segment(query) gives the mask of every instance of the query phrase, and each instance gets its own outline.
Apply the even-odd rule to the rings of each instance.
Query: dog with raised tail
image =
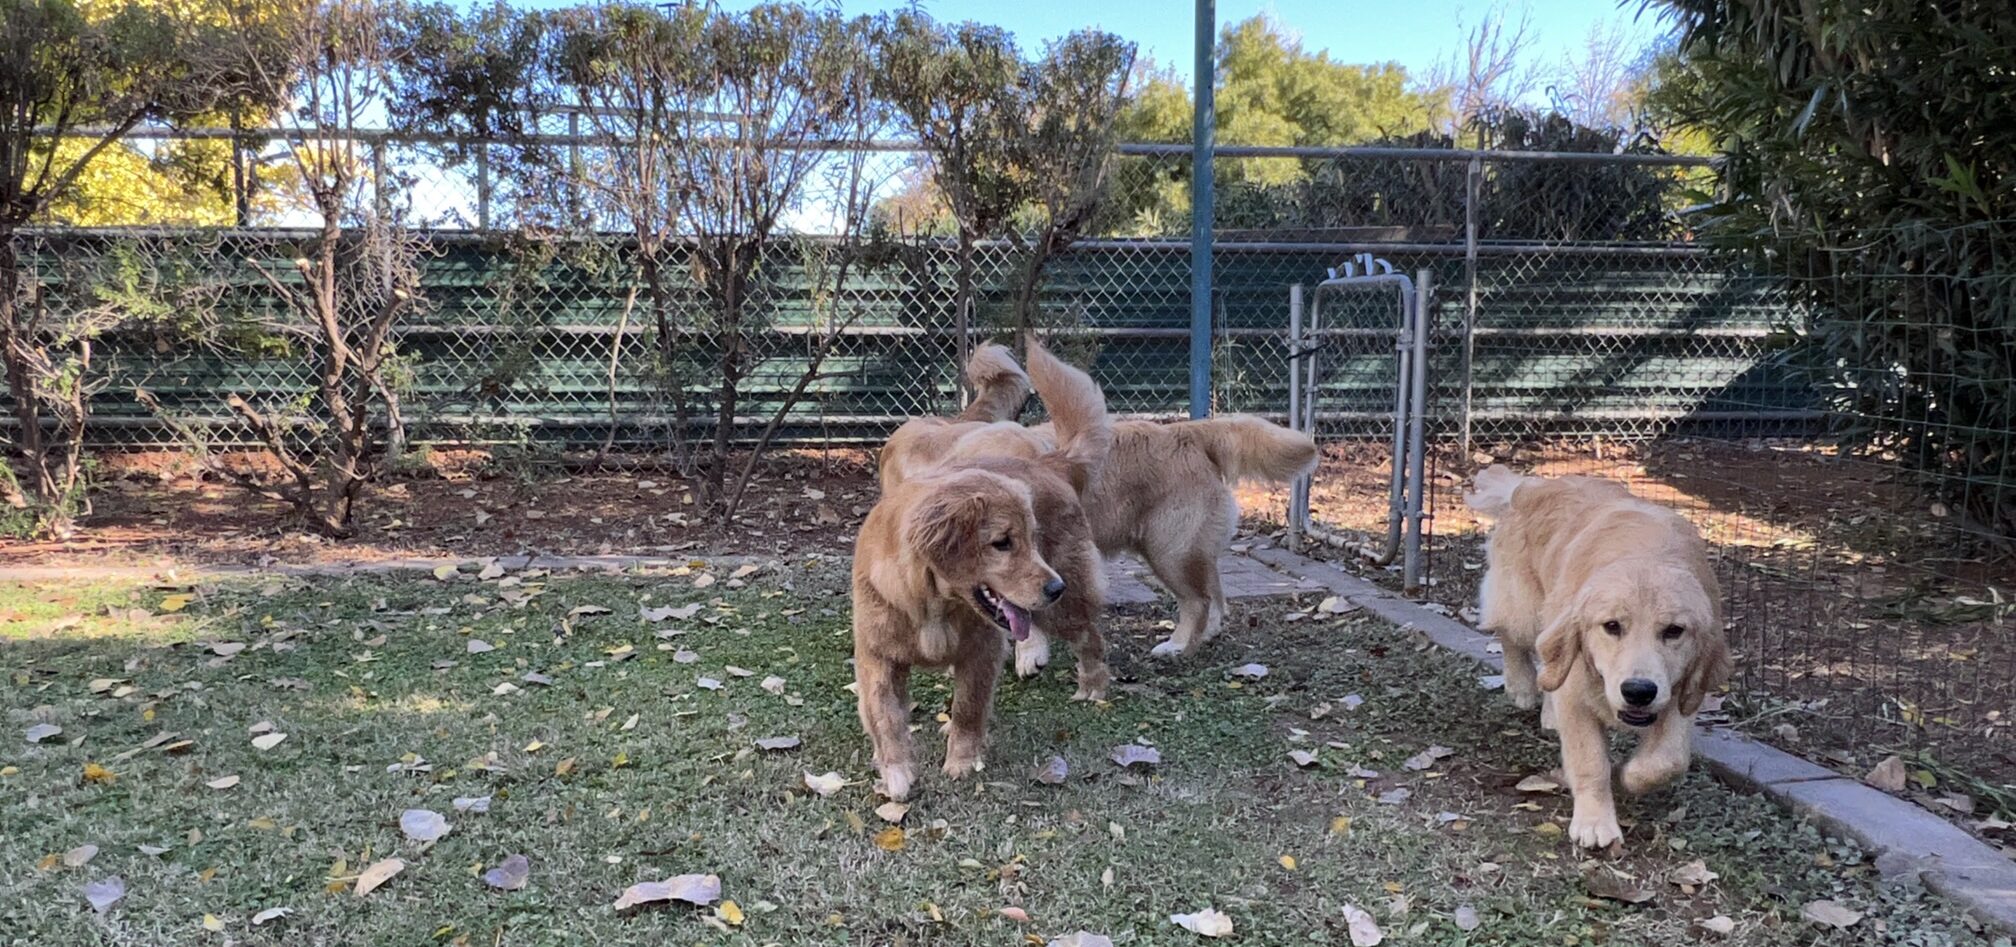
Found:
[[[1545,478],[1522,476],[1500,465],[1479,473],[1465,502],[1482,517],[1495,521],[1487,542],[1479,624],[1503,643],[1506,692],[1522,710],[1546,700],[1542,722],[1559,733],[1564,775],[1574,803],[1569,836],[1582,847],[1603,848],[1623,839],[1612,794],[1607,729],[1627,729],[1640,734],[1640,746],[1622,770],[1620,782],[1626,793],[1641,794],[1678,778],[1690,764],[1694,717],[1706,696],[1724,686],[1731,672],[1718,585],[1705,543],[1691,524],[1675,512],[1635,496],[1616,482],[1590,477]]]
[[[1319,454],[1312,438],[1254,416],[1231,414],[1208,419],[1177,422],[1116,421],[1114,448],[1087,499],[1086,511],[1102,554],[1136,553],[1177,600],[1178,615],[1172,635],[1151,651],[1160,658],[1189,654],[1220,631],[1227,610],[1217,562],[1236,530],[1240,514],[1232,486],[1242,481],[1284,484],[1315,469]],[[960,458],[991,456],[1032,457],[1054,448],[1058,431],[1050,424],[1026,427],[1015,421],[1028,395],[1028,382],[1007,348],[988,344],[975,350],[966,369],[977,396],[956,419],[916,418],[899,428],[880,453],[880,478],[885,491]],[[1015,670],[1022,677],[1036,673],[1049,659],[1047,640],[1041,629],[1016,646]],[[1043,398],[1054,419],[1057,407]]]

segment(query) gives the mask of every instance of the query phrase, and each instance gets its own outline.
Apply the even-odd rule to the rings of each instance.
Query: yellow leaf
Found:
[[[1292,872],[1297,870],[1298,864],[1297,859],[1291,855],[1281,855],[1278,860],[1279,864],[1286,870]]]
[[[1382,886],[1385,891],[1392,894],[1401,894],[1404,890],[1403,886],[1396,882],[1385,882]]]
[[[49,871],[54,869],[60,862],[60,855],[52,853],[45,856],[36,863],[36,869],[39,871]]]
[[[1332,819],[1329,826],[1330,833],[1334,835],[1349,835],[1353,823],[1351,817],[1341,815]]]
[[[444,564],[436,567],[433,571],[434,577],[439,581],[446,582],[451,580],[459,571],[458,567],[454,564]]]
[[[562,760],[555,766],[555,776],[564,776],[568,775],[573,771],[575,763],[575,758],[571,757]]]
[[[206,913],[203,917],[202,922],[202,926],[205,930],[213,932],[222,932],[225,926],[223,921],[214,915]]]
[[[148,722],[154,721],[156,716],[155,706],[149,705],[142,709],[141,714],[143,721]]]
[[[716,910],[717,916],[723,921],[732,926],[741,926],[745,920],[744,912],[734,900],[725,900]]]
[[[103,783],[109,784],[115,781],[117,777],[111,770],[95,762],[87,762],[83,769],[83,778],[86,782]]]
[[[272,818],[262,816],[250,820],[247,824],[249,828],[262,831],[271,830],[276,827],[276,823]]]
[[[526,745],[522,750],[527,753],[535,753],[546,745],[541,741],[535,739]]]
[[[626,752],[620,750],[612,759],[611,768],[621,768],[629,764],[629,759]]]
[[[1560,836],[1562,833],[1560,826],[1551,822],[1546,822],[1535,827],[1534,832],[1537,835],[1550,838]]]
[[[0,778],[15,776],[19,771],[18,767],[10,765],[8,766],[0,767]]]
[[[200,883],[207,883],[213,879],[218,873],[218,869],[213,866],[202,870],[198,875],[198,879]]]
[[[882,850],[893,852],[902,850],[904,846],[906,837],[903,829],[898,826],[892,826],[876,834],[873,838],[874,844]]]
[[[193,595],[185,593],[166,596],[159,605],[160,612],[170,613],[179,612],[188,606],[193,599]],[[206,921],[211,917],[206,914]]]

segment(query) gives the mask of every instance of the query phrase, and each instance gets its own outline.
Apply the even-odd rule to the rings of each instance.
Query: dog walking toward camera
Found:
[[[1717,583],[1704,542],[1688,520],[1607,480],[1584,477],[1553,479],[1521,476],[1499,465],[1478,474],[1466,504],[1483,516],[1497,520],[1488,538],[1480,626],[1502,640],[1507,694],[1523,710],[1547,700],[1543,720],[1559,732],[1565,780],[1574,800],[1570,837],[1582,847],[1602,848],[1622,840],[1612,793],[1607,728],[1629,729],[1641,734],[1637,751],[1621,770],[1621,787],[1636,796],[1683,775],[1690,763],[1693,719],[1705,697],[1725,684],[1731,672]]]
[[[1033,340],[1029,343],[1029,373],[1056,421],[1055,446],[1031,456],[984,456],[952,460],[885,490],[859,530],[852,573],[854,651],[859,715],[873,747],[882,792],[893,800],[906,799],[917,780],[909,719],[908,681],[913,667],[949,667],[953,681],[944,772],[955,781],[981,769],[991,705],[1002,662],[1003,634],[1017,642],[1043,632],[1072,644],[1077,657],[1078,699],[1104,699],[1111,679],[1097,622],[1103,603],[1103,567],[1081,502],[1112,450],[1113,434],[1102,393],[1086,374],[1059,361]]]

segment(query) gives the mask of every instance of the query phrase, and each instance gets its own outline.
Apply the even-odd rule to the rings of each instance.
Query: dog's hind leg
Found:
[[[879,791],[893,800],[901,800],[907,797],[915,781],[914,749],[908,725],[908,666],[857,653],[855,664],[859,716],[872,745],[875,764],[881,777]]]
[[[1172,556],[1151,555],[1149,559],[1151,570],[1176,599],[1178,604],[1178,617],[1171,638],[1155,646],[1151,653],[1156,656],[1175,657],[1189,654],[1218,633],[1226,610],[1215,547],[1208,550],[1192,547],[1179,550]]]
[[[952,668],[953,694],[948,717],[946,759],[943,770],[949,778],[957,780],[981,770],[993,697],[1000,670],[998,652],[991,646],[984,648],[975,648],[959,657]]]
[[[1530,710],[1539,704],[1541,695],[1537,685],[1536,658],[1534,649],[1527,644],[1513,641],[1507,636],[1500,635],[1499,639],[1502,644],[1506,694],[1520,710]]]

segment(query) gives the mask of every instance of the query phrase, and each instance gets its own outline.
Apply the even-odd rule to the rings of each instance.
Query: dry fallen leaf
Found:
[[[730,574],[730,579],[744,579],[760,571],[762,566],[752,563],[741,565]]]
[[[1883,760],[1872,769],[1863,779],[1867,784],[1887,792],[1900,793],[1904,791],[1908,782],[1908,772],[1900,756],[1892,755]]]
[[[1068,776],[1069,768],[1067,762],[1060,756],[1052,756],[1043,765],[1032,770],[1031,777],[1034,781],[1048,785],[1060,785],[1065,782]]]
[[[1822,899],[1806,903],[1801,910],[1801,916],[1810,921],[1836,929],[1844,930],[1857,924],[1862,918],[1863,914],[1831,900]]]
[[[1453,751],[1448,748],[1437,745],[1432,745],[1421,753],[1409,758],[1403,762],[1403,766],[1410,771],[1422,771],[1431,768],[1439,761],[1453,755]]]
[[[1016,906],[1009,906],[998,909],[998,913],[1003,917],[1020,924],[1030,923],[1031,919],[1026,910]]]
[[[1156,748],[1129,743],[1114,747],[1111,753],[1111,759],[1118,765],[1124,767],[1139,765],[1157,765],[1162,761],[1159,752]]]
[[[368,866],[357,876],[353,891],[360,898],[369,894],[405,869],[406,863],[398,858],[388,858]]]
[[[1672,884],[1697,887],[1716,880],[1720,876],[1706,866],[1705,861],[1697,860],[1677,868],[1669,874],[1668,879]]]
[[[1481,927],[1482,921],[1473,905],[1465,904],[1460,906],[1454,911],[1453,922],[1458,929],[1466,933],[1475,931]]]
[[[187,593],[179,593],[164,597],[159,606],[160,611],[166,613],[173,613],[181,611],[193,601],[194,595]]]
[[[399,823],[402,832],[408,839],[418,842],[430,842],[435,841],[449,833],[452,827],[440,813],[424,809],[409,809],[402,812]]]
[[[1347,924],[1347,933],[1353,947],[1376,947],[1383,942],[1383,933],[1372,916],[1367,912],[1355,905],[1347,904],[1341,909]]]
[[[893,825],[877,833],[873,838],[873,843],[879,848],[885,851],[893,852],[903,850],[906,839],[906,833],[901,827]]]
[[[523,854],[510,854],[495,867],[485,872],[482,876],[484,883],[494,888],[509,891],[521,890],[527,885],[529,878],[529,861]]]
[[[261,926],[291,913],[291,909],[284,907],[276,907],[260,911],[253,915],[251,919],[252,926]]]
[[[1208,907],[1192,914],[1175,914],[1170,916],[1171,922],[1202,936],[1214,938],[1228,936],[1233,933],[1233,923],[1228,916]]]
[[[1291,750],[1288,754],[1292,761],[1299,767],[1309,767],[1315,765],[1318,761],[1318,755],[1314,752],[1303,750]]]
[[[758,739],[754,743],[757,748],[767,751],[775,751],[793,749],[801,745],[801,738],[797,736],[778,736]]]
[[[487,795],[479,797],[457,797],[452,800],[453,807],[457,812],[485,813],[489,811],[492,797]]]
[[[669,620],[685,620],[693,618],[702,607],[702,603],[694,603],[682,606],[668,606],[657,608],[645,608],[640,610],[640,617],[646,622],[657,623]]]
[[[1719,915],[1700,921],[1700,926],[1708,932],[1726,936],[1734,932],[1735,926],[1733,919],[1725,915]]]
[[[86,783],[95,783],[108,784],[116,781],[117,777],[114,772],[100,764],[93,762],[87,762],[83,768],[82,777]]]
[[[877,816],[890,823],[901,823],[909,810],[911,806],[900,802],[890,801],[878,806],[874,811]]]
[[[1044,947],[1114,947],[1114,943],[1110,937],[1081,930],[1071,934],[1051,939]]]
[[[103,913],[125,896],[126,890],[123,878],[116,875],[85,885],[82,890],[83,895],[96,913]]]
[[[720,897],[721,885],[718,875],[687,874],[672,877],[662,882],[644,882],[627,887],[612,908],[621,911],[643,904],[676,900],[698,905],[710,904]]]
[[[764,678],[759,684],[763,690],[774,695],[782,695],[785,691],[787,683],[783,678],[773,675]]]
[[[61,861],[64,866],[70,868],[77,868],[89,863],[99,853],[99,847],[94,844],[86,844],[69,850],[62,855]]]
[[[255,737],[251,742],[256,749],[263,751],[271,750],[287,738],[287,733],[268,733]]]
[[[1629,904],[1643,903],[1655,897],[1653,892],[1637,885],[1631,880],[1606,869],[1599,868],[1584,874],[1585,887],[1592,896]]]
[[[1258,680],[1264,678],[1270,673],[1266,665],[1257,663],[1249,663],[1232,669],[1229,673],[1233,676],[1251,680]]]
[[[224,921],[213,914],[206,913],[201,920],[201,925],[204,930],[215,933],[221,932],[225,929],[225,925]]]
[[[481,639],[471,638],[465,644],[466,652],[470,654],[476,654],[490,652],[496,650],[495,646]]]
[[[821,797],[831,796],[845,786],[846,781],[838,772],[829,772],[825,774],[816,776],[806,771],[803,775],[805,786]]]
[[[696,685],[704,689],[711,690],[720,690],[724,685],[719,680],[709,677],[702,676],[696,680]]]
[[[24,734],[27,742],[31,744],[38,744],[51,737],[57,736],[63,732],[61,727],[53,724],[39,723],[27,728]]]
[[[1560,790],[1560,784],[1547,776],[1535,775],[1521,780],[1515,787],[1518,791],[1528,793],[1546,793]]]
[[[241,777],[234,774],[206,782],[206,786],[214,790],[228,790],[240,784]]]

